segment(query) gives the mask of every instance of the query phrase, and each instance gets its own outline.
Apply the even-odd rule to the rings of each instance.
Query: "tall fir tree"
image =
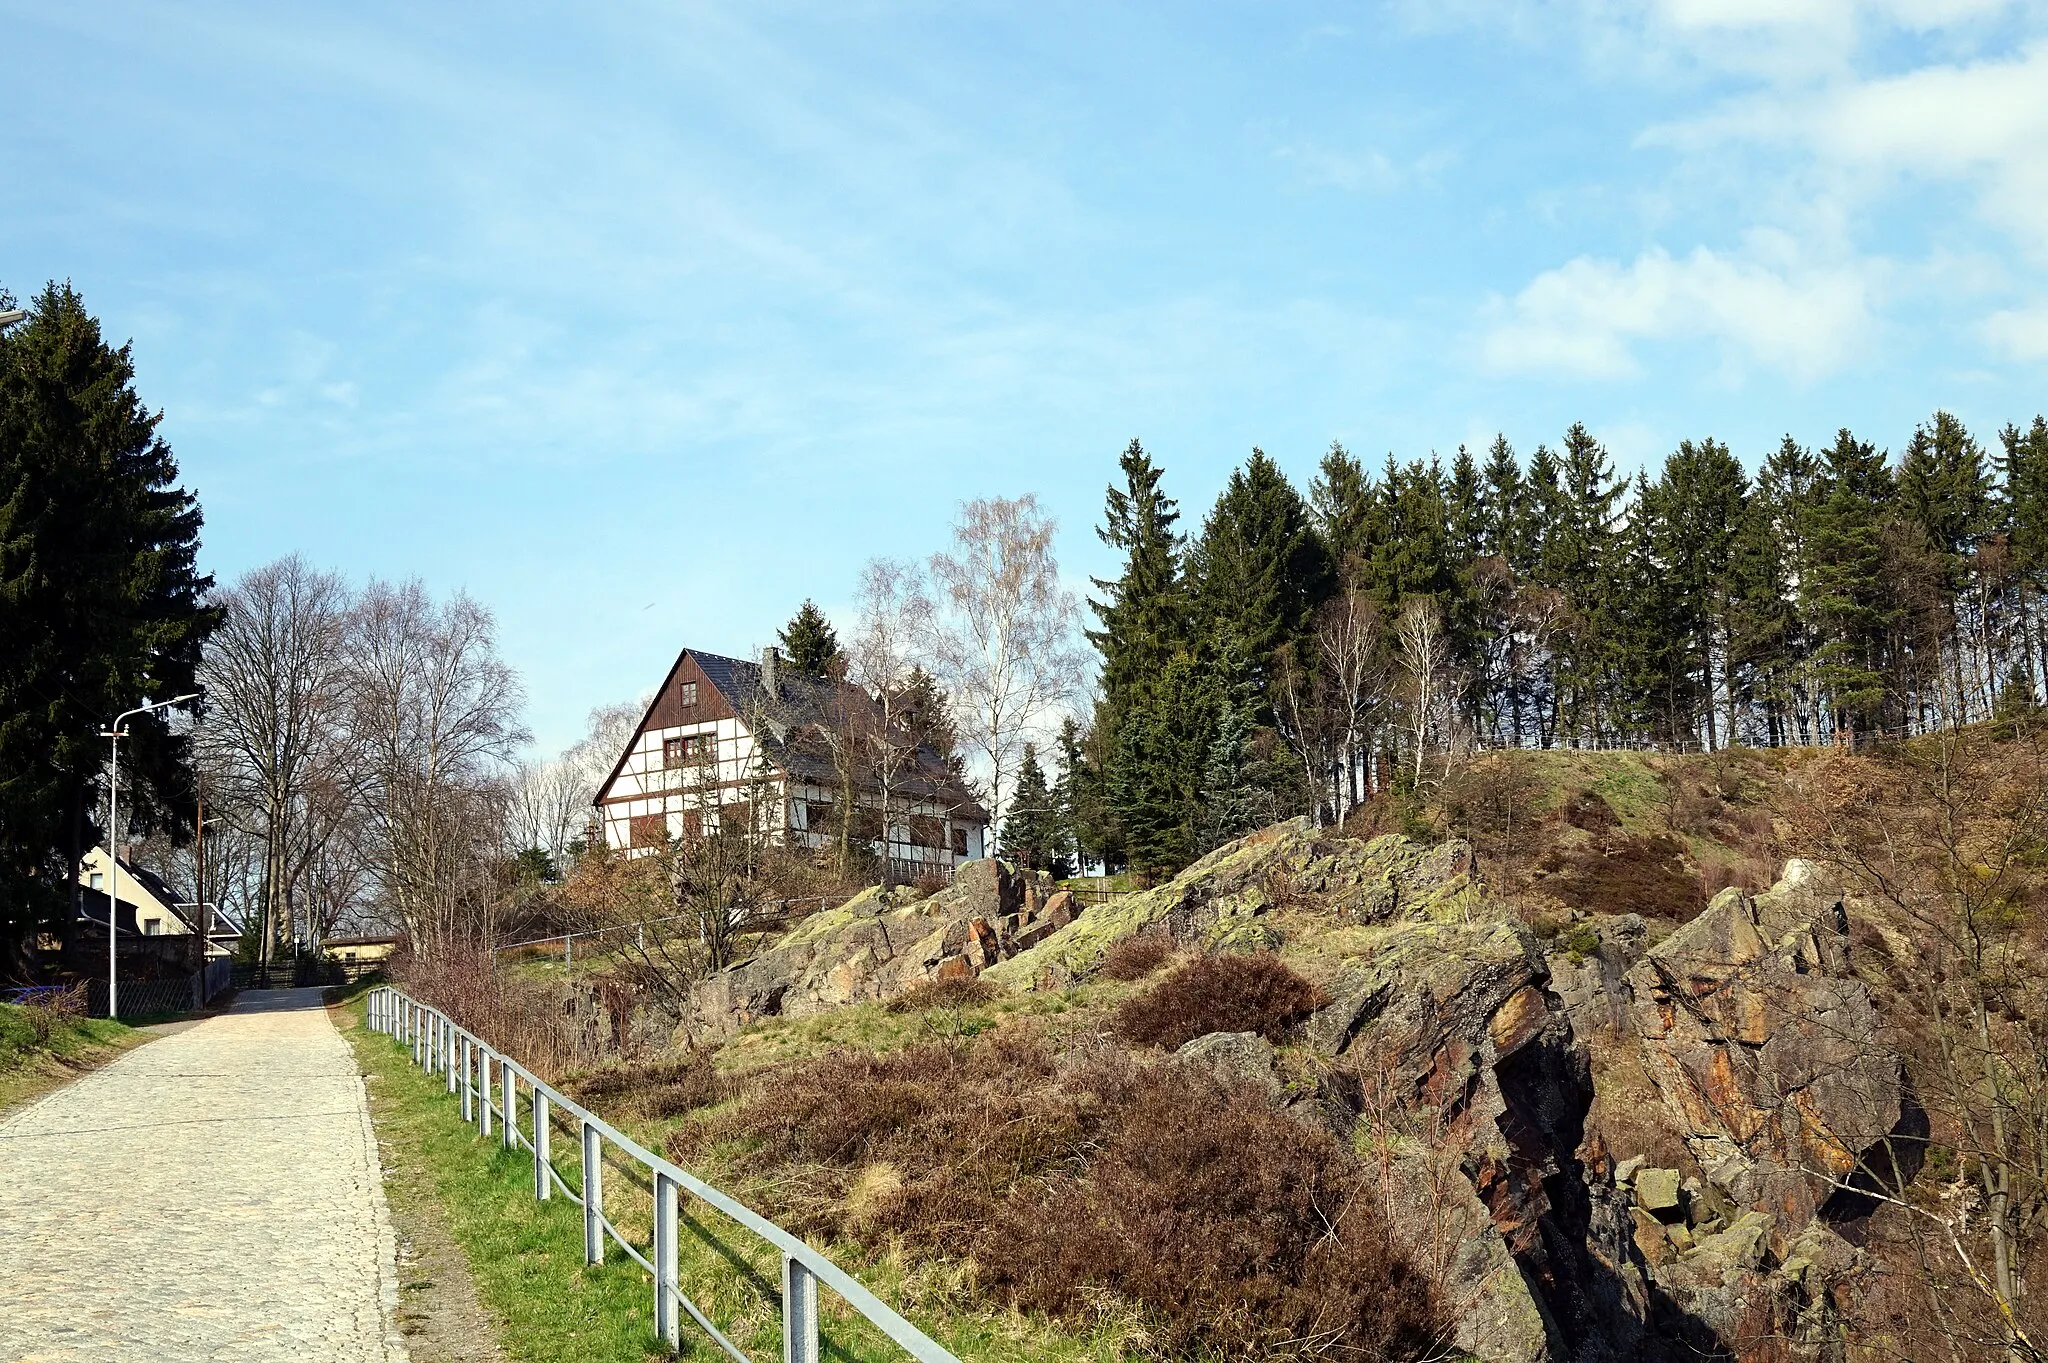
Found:
[[[1202,645],[1215,657],[1235,656],[1244,671],[1227,682],[1264,679],[1279,648],[1305,634],[1314,608],[1329,594],[1334,582],[1334,567],[1306,503],[1271,458],[1255,447],[1248,461],[1231,475],[1190,554],[1188,571]]]
[[[784,655],[791,666],[805,673],[822,676],[832,673],[841,660],[841,650],[835,631],[829,621],[811,599],[806,599],[789,622],[778,634]]]
[[[1017,782],[1001,829],[1001,857],[1032,870],[1071,874],[1062,859],[1061,817],[1033,742],[1025,742],[1020,760]]]
[[[1814,623],[1817,636],[1812,654],[1814,683],[1835,731],[1865,730],[1881,723],[1885,697],[1882,651],[1887,622],[1881,578],[1884,562],[1883,527],[1894,511],[1895,484],[1884,454],[1843,427],[1825,453],[1819,497],[1808,518],[1810,563],[1800,586],[1802,613]]]
[[[106,746],[97,733],[144,696],[165,698],[193,691],[201,645],[218,623],[218,612],[204,603],[212,581],[196,569],[202,516],[152,413],[138,396],[130,349],[110,346],[79,295],[68,285],[50,284],[30,303],[28,320],[0,334],[0,975],[13,973],[22,943],[64,918],[84,847],[108,834],[97,823]],[[191,827],[195,798],[188,744],[159,714],[130,719],[122,759],[124,811],[131,832],[165,831],[177,840]]]

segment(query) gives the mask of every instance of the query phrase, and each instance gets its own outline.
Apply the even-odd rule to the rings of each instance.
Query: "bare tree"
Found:
[[[1415,597],[1405,603],[1397,624],[1407,706],[1407,725],[1412,751],[1413,775],[1418,788],[1424,782],[1426,756],[1433,750],[1449,756],[1456,746],[1459,709],[1456,670],[1440,607],[1433,598]]]
[[[991,823],[999,824],[1008,786],[1025,738],[1044,726],[1076,690],[1085,665],[1077,645],[1078,599],[1061,585],[1053,544],[1055,523],[1042,512],[1034,495],[979,500],[964,502],[954,526],[952,549],[931,556],[929,563],[938,609],[932,617],[935,660],[958,716],[961,736],[984,763]]]
[[[217,599],[224,613],[222,626],[209,641],[200,669],[208,703],[198,742],[199,759],[223,811],[263,842],[258,929],[264,967],[291,928],[291,894],[305,860],[316,853],[333,824],[306,807],[315,783],[334,779],[346,736],[341,710],[342,644],[349,605],[347,589],[339,576],[314,570],[295,554],[251,571]]]
[[[405,925],[415,951],[428,956],[458,939],[487,937],[492,898],[486,867],[502,847],[500,832],[509,796],[501,778],[515,748],[527,738],[516,718],[523,698],[517,677],[497,656],[494,623],[488,611],[461,593],[437,604],[415,580],[398,586],[372,581],[352,618],[349,654],[351,724],[361,753],[368,827],[378,849],[378,874],[386,901]]]

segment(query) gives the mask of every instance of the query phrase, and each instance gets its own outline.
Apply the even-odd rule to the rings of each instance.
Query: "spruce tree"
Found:
[[[1225,701],[1204,764],[1201,793],[1203,834],[1197,851],[1206,852],[1249,833],[1259,826],[1260,796],[1252,746],[1254,728],[1248,708]]]
[[[1036,871],[1053,871],[1061,855],[1060,817],[1044,771],[1039,761],[1035,743],[1024,743],[1015,789],[1003,825],[1000,842],[1002,858]]]
[[[1747,477],[1727,446],[1710,438],[1697,442],[1686,440],[1667,458],[1658,490],[1660,556],[1670,577],[1673,624],[1684,652],[1674,679],[1684,713],[1679,736],[1688,737],[1695,721],[1704,720],[1707,746],[1720,747],[1722,735],[1717,720],[1716,689],[1724,683],[1733,703],[1735,692],[1734,680],[1721,672],[1728,661],[1733,612],[1729,573],[1736,539],[1748,493]]]
[[[806,599],[789,622],[779,633],[783,654],[791,666],[803,672],[818,676],[829,675],[841,658],[841,649],[833,627],[812,600]]]
[[[1058,743],[1058,772],[1053,791],[1053,802],[1060,824],[1059,847],[1078,870],[1093,861],[1106,861],[1099,774],[1089,760],[1079,722],[1071,715],[1062,720]]]
[[[1318,476],[1311,482],[1310,499],[1316,523],[1334,563],[1347,580],[1372,556],[1373,542],[1379,530],[1375,488],[1361,461],[1335,440],[1320,464]]]
[[[1482,514],[1480,536],[1481,554],[1499,557],[1519,572],[1533,556],[1521,551],[1519,538],[1524,530],[1523,506],[1526,496],[1519,461],[1504,435],[1498,435],[1489,448],[1487,461],[1482,472]]]
[[[1802,613],[1815,624],[1816,644],[1811,658],[1814,681],[1835,730],[1866,729],[1881,723],[1885,695],[1881,649],[1888,621],[1882,577],[1884,563],[1883,526],[1894,510],[1895,484],[1884,454],[1843,427],[1825,454],[1819,497],[1808,518],[1810,562],[1800,587]]]
[[[1264,681],[1278,648],[1305,635],[1313,610],[1334,587],[1334,571],[1328,550],[1314,524],[1307,505],[1272,460],[1256,447],[1248,461],[1231,475],[1190,554],[1189,573],[1202,643],[1215,657],[1235,653],[1245,670],[1227,681]]]
[[[1092,579],[1103,599],[1088,601],[1101,626],[1087,634],[1103,658],[1100,687],[1104,700],[1114,708],[1124,696],[1148,683],[1189,640],[1188,604],[1182,576],[1182,540],[1177,531],[1178,505],[1161,488],[1163,473],[1134,438],[1120,459],[1126,485],[1106,490],[1105,524],[1096,531],[1101,541],[1124,554],[1124,571],[1114,580]]]
[[[1144,693],[1126,716],[1116,736],[1107,779],[1107,799],[1116,816],[1129,864],[1150,879],[1178,871],[1197,855],[1203,823],[1203,780],[1222,705],[1222,691],[1214,670],[1183,652],[1170,662],[1155,687]]]
[[[0,975],[14,960],[12,949],[65,914],[83,843],[106,836],[98,826],[106,745],[97,732],[144,697],[166,698],[193,691],[200,648],[219,618],[203,601],[212,581],[196,569],[202,516],[195,496],[178,483],[179,467],[134,386],[135,368],[128,346],[111,347],[71,286],[50,284],[32,301],[28,320],[0,334]],[[162,714],[132,718],[122,760],[124,814],[138,833],[161,829],[180,839],[191,826],[195,799],[187,738],[174,735]]]

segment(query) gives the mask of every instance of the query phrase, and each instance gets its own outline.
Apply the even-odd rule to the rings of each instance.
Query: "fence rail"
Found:
[[[922,1333],[817,1250],[687,1171],[649,1151],[453,1021],[447,1014],[387,985],[367,994],[370,1027],[411,1050],[413,1060],[425,1073],[444,1076],[448,1093],[459,1096],[464,1120],[475,1122],[482,1137],[496,1135],[507,1150],[524,1146],[533,1156],[533,1192],[536,1200],[550,1200],[557,1192],[583,1209],[584,1261],[592,1266],[603,1262],[611,1241],[652,1277],[655,1332],[668,1348],[680,1348],[684,1314],[725,1354],[739,1363],[755,1363],[685,1293],[679,1279],[683,1197],[693,1197],[765,1241],[782,1255],[783,1363],[820,1363],[818,1288],[825,1285],[919,1363],[958,1363],[956,1357]],[[647,1171],[653,1195],[652,1237],[642,1251],[604,1212],[604,1172],[607,1148]],[[582,1174],[573,1188],[553,1163],[552,1140],[558,1126],[576,1138]],[[520,1116],[521,1086],[528,1096],[525,1119]]]

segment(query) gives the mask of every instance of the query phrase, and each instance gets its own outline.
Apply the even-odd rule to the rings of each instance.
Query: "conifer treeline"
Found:
[[[1817,451],[1786,437],[1752,478],[1721,441],[1683,441],[1656,475],[1625,482],[1582,424],[1522,460],[1502,437],[1480,458],[1461,447],[1450,464],[1388,461],[1376,477],[1341,445],[1332,445],[1305,497],[1261,450],[1234,472],[1196,535],[1186,534],[1159,465],[1133,440],[1097,532],[1124,560],[1091,600],[1102,663],[1093,724],[1063,736],[1056,791],[1072,851],[1153,872],[1173,869],[1250,827],[1302,811],[1337,820],[1388,783],[1429,783],[1449,755],[1475,747],[1791,745],[1985,719],[1999,704],[2040,700],[2048,660],[2048,422],[2005,428],[1992,452],[1943,411],[1916,430],[1897,460],[1845,429]]]

